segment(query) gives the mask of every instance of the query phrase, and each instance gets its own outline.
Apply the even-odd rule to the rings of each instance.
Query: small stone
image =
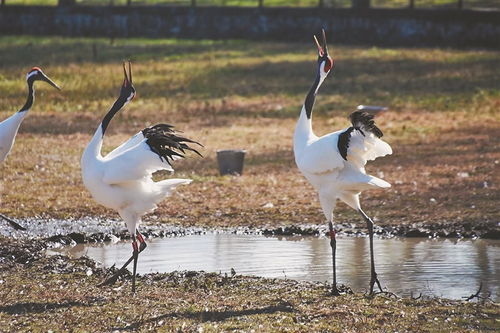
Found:
[[[273,208],[274,206],[274,204],[270,202],[269,202],[265,204],[261,207],[266,208]]]

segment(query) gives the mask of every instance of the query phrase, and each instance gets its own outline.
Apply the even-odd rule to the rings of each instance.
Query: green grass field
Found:
[[[25,76],[32,66],[39,66],[62,87],[62,92],[37,82],[37,101],[21,126],[15,145],[6,162],[0,165],[0,212],[14,217],[71,218],[94,216],[102,219],[117,218],[117,214],[95,203],[81,183],[79,158],[102,118],[116,98],[123,79],[121,63],[125,58],[133,60],[134,82],[138,96],[111,121],[104,144],[107,151],[149,125],[159,122],[173,123],[188,136],[203,143],[204,158],[193,156],[174,164],[177,176],[195,180],[164,202],[148,219],[182,226],[221,227],[270,227],[325,222],[317,197],[295,166],[292,149],[292,134],[305,95],[314,79],[317,53],[313,43],[154,39],[96,39],[49,37],[4,36],[0,38],[0,120],[6,119],[23,105],[26,97]],[[140,277],[136,296],[131,298],[129,278],[105,289],[96,286],[106,273],[89,260],[44,255],[45,242],[0,237],[0,325],[6,332],[101,331],[218,332],[222,331],[355,332],[407,331],[412,332],[478,332],[499,330],[499,304],[435,299],[398,298],[382,294],[374,298],[360,293],[331,297],[326,284],[312,284],[286,280],[199,273],[173,273]],[[488,224],[491,230],[498,230],[500,186],[500,51],[442,49],[438,48],[379,48],[330,44],[330,51],[337,65],[322,87],[316,100],[313,123],[316,133],[321,135],[348,126],[347,116],[359,104],[385,105],[391,109],[375,119],[395,153],[367,165],[367,171],[394,184],[390,189],[362,193],[363,209],[380,225]],[[242,148],[248,151],[242,177],[219,176],[215,159],[216,149]],[[353,210],[339,203],[334,215],[334,222],[364,224]]]
[[[195,182],[161,205],[157,213],[161,220],[188,225],[285,225],[301,223],[322,223],[323,219],[315,193],[295,167],[292,150],[292,133],[305,95],[314,77],[316,55],[314,43],[288,43],[237,41],[150,39],[98,39],[14,36],[0,38],[0,92],[0,119],[5,119],[24,103],[26,91],[24,75],[32,66],[38,65],[64,88],[61,92],[39,83],[35,106],[22,125],[14,149],[0,170],[3,187],[1,212],[17,217],[41,216],[46,217],[117,216],[93,202],[81,181],[78,159],[101,119],[116,98],[122,78],[122,59],[132,59],[138,97],[112,121],[104,148],[109,150],[146,126],[161,122],[173,123],[188,135],[204,144],[203,159],[193,156],[176,164],[177,175],[193,178]],[[498,220],[500,140],[500,51],[409,48],[383,48],[331,45],[331,52],[336,61],[336,68],[322,87],[314,110],[314,128],[319,135],[348,126],[347,116],[359,104],[386,105],[392,110],[377,119],[395,153],[368,165],[368,172],[380,175],[394,185],[391,189],[363,194],[363,205],[382,224],[440,223],[463,222],[495,224]],[[244,177],[218,177],[214,151],[228,148],[248,149]],[[336,212],[339,222],[360,222],[355,212],[340,204]],[[275,208],[263,208],[270,201]]]
[[[315,7],[319,5],[319,0],[263,0],[264,7]],[[258,6],[258,0],[196,0],[197,6],[237,6],[254,7]],[[458,0],[415,0],[414,4],[416,8],[457,8],[457,4]],[[132,0],[132,5],[153,5],[182,6],[191,5],[191,0]],[[470,8],[479,9],[483,8],[496,9],[500,9],[500,2],[496,0],[463,0],[463,8]],[[371,6],[375,8],[404,8],[409,6],[409,0],[372,0]],[[41,5],[56,6],[59,0],[5,0],[7,5]],[[119,6],[127,4],[127,0],[76,0],[76,3],[82,5],[104,5],[102,6],[115,5]],[[324,0],[324,5],[327,7],[346,8],[351,6],[351,0]]]

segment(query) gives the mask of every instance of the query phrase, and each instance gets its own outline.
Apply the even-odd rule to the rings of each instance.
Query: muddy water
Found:
[[[238,274],[253,275],[274,278],[285,278],[314,281],[331,281],[331,252],[328,239],[323,237],[268,237],[256,235],[245,235],[208,233],[204,235],[193,235],[181,237],[149,240],[147,249],[139,256],[138,273],[161,272],[168,272],[176,270],[202,270],[210,272],[230,272],[232,267]],[[486,240],[447,240],[412,238],[394,238],[392,239],[375,239],[375,257],[379,278],[383,286],[399,295],[422,294],[430,296],[439,296],[456,299],[473,294],[483,282],[483,292],[491,292],[493,300],[500,300],[500,241]],[[365,290],[369,282],[369,243],[367,238],[339,237],[337,243],[338,282],[347,284],[357,291]],[[115,263],[119,265],[132,254],[130,242],[119,242],[114,244],[88,245],[80,245],[62,250],[74,256],[86,255],[108,266]]]

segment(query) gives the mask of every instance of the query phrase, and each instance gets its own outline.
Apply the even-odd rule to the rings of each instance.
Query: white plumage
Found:
[[[350,128],[347,128],[319,137],[314,134],[311,128],[303,132],[302,128],[308,128],[301,123],[311,123],[311,119],[307,119],[304,109],[302,111],[296,129],[294,137],[294,144],[295,160],[299,169],[319,193],[321,202],[332,202],[326,207],[322,207],[326,218],[330,221],[332,211],[335,206],[336,199],[347,199],[346,203],[354,209],[359,209],[359,193],[364,190],[376,187],[387,188],[390,184],[379,178],[366,174],[365,169],[366,162],[392,153],[391,147],[386,143],[367,130],[361,130],[354,129],[350,134],[350,139],[347,151],[347,161],[342,157],[338,148],[339,136]]]
[[[170,179],[157,182],[152,181],[152,174],[157,171],[162,170],[174,171],[170,164],[165,160],[161,160],[157,154],[153,152],[146,142],[147,138],[140,132],[104,157],[100,154],[102,143],[102,127],[100,126],[84,153],[82,157],[82,175],[84,184],[97,202],[118,212],[126,224],[131,236],[135,236],[139,224],[143,215],[153,211],[161,201],[171,194],[173,189],[178,185],[191,183],[191,179]]]
[[[11,150],[14,144],[16,135],[21,124],[23,120],[27,114],[27,111],[23,112],[16,112],[15,114],[1,122],[0,123],[0,163],[4,162]]]
[[[143,215],[153,211],[161,201],[168,197],[177,186],[190,183],[191,179],[169,179],[156,182],[152,179],[153,173],[160,170],[174,171],[169,162],[175,159],[184,157],[184,153],[189,150],[199,154],[196,150],[188,146],[188,143],[198,143],[176,134],[171,125],[161,124],[144,129],[105,156],[101,154],[103,140],[106,129],[114,115],[124,106],[135,97],[135,89],[132,84],[131,68],[129,62],[129,77],[124,69],[125,79],[118,98],[99,126],[90,142],[82,155],[81,164],[83,183],[97,202],[109,208],[116,210],[125,222],[132,239],[134,263],[133,288],[135,292],[135,275],[138,253],[146,247],[144,239],[137,229]]]
[[[56,88],[60,89],[49,77],[45,75],[41,69],[37,67],[33,67],[26,75],[26,80],[28,88],[28,94],[27,99],[24,105],[20,110],[10,117],[1,122],[0,123],[0,163],[4,163],[14,144],[17,133],[22,122],[27,115],[33,104],[35,99],[34,81],[44,81]],[[18,230],[27,230],[21,226],[11,219],[1,214],[0,217],[9,222],[11,226]]]
[[[50,84],[55,88],[60,89],[52,80],[45,75],[41,69],[37,67],[33,67],[26,75],[26,80],[28,88],[28,94],[26,102],[20,110],[10,117],[1,122],[0,123],[0,164],[6,159],[14,144],[16,135],[23,120],[26,116],[34,103],[35,97],[34,81],[44,81]]]
[[[333,268],[333,293],[338,294],[336,283],[335,261],[336,241],[332,222],[333,214],[337,199],[341,200],[361,214],[367,223],[370,237],[372,276],[370,284],[370,292],[373,292],[373,286],[375,282],[380,286],[375,270],[373,256],[373,221],[362,211],[359,200],[359,196],[362,191],[375,188],[387,188],[391,186],[388,182],[366,173],[365,168],[366,162],[392,153],[392,149],[387,143],[380,139],[382,133],[376,126],[373,120],[373,116],[363,111],[356,111],[350,115],[352,126],[320,137],[316,136],[312,129],[312,111],[316,94],[334,64],[328,53],[324,31],[321,46],[315,37],[318,48],[318,69],[316,79],[307,96],[295,129],[294,138],[294,150],[296,165],[318,193],[321,207],[329,225],[332,250]]]

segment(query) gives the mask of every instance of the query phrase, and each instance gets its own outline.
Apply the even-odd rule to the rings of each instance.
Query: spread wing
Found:
[[[172,160],[184,158],[186,151],[192,151],[201,156],[198,151],[189,146],[190,142],[201,146],[199,143],[178,135],[173,129],[173,126],[166,124],[160,124],[147,128],[135,135],[126,142],[118,147],[105,157],[104,160],[107,170],[103,177],[103,181],[109,184],[119,184],[142,179],[146,177],[151,177],[152,173],[161,170],[165,170],[174,171],[170,163]]]
[[[344,167],[344,162],[338,150],[336,145],[340,131],[338,131],[319,138],[315,141],[311,142],[301,153],[300,155],[296,157],[296,163],[301,171],[314,174],[322,174],[329,173],[340,170]]]
[[[361,132],[358,130],[354,130],[349,135],[349,144],[347,148],[347,160],[359,168],[362,168],[366,165],[367,161],[373,160],[379,157],[392,154],[392,149],[389,144],[379,138],[371,132]]]
[[[165,170],[174,171],[169,163],[161,159],[156,153],[152,152],[145,139],[144,139],[137,144],[120,153],[117,153],[114,157],[105,159],[106,170],[103,176],[103,181],[108,184],[120,184],[128,182],[140,180],[150,176],[155,172],[159,170]]]
[[[371,114],[361,111],[356,111],[349,116],[353,125],[341,133],[340,132],[337,147],[343,159],[350,162],[359,168],[364,168],[368,160],[373,160],[379,157],[392,154],[392,149],[389,144],[380,139],[383,135],[382,131],[376,126]]]
[[[392,150],[389,144],[380,139],[383,135],[382,131],[376,126],[372,115],[362,111],[356,111],[350,115],[352,126],[346,129],[329,134],[319,138],[311,142],[307,146],[296,159],[297,165],[301,171],[317,175],[322,174],[329,173],[343,169],[346,161],[358,168],[363,170],[368,160],[373,160],[379,157],[392,154]]]
[[[136,134],[119,146],[105,156],[104,159],[111,159],[116,156],[133,147],[140,143],[140,142],[144,140],[144,136],[141,131]]]

